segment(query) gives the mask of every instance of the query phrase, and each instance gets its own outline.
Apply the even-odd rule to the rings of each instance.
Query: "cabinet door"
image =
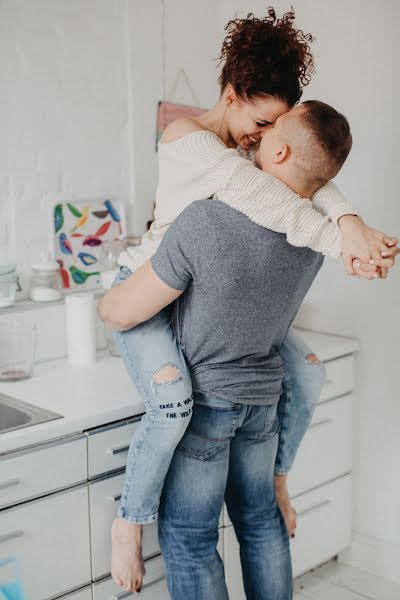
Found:
[[[294,464],[288,478],[289,489],[292,497],[308,491],[351,471],[352,465],[352,396],[348,395],[325,402],[317,406],[310,425],[299,448]]]
[[[226,583],[230,600],[245,600],[246,596],[244,591],[240,558],[240,553],[239,546],[233,526],[232,525],[223,529],[224,539],[224,562]]]
[[[93,579],[97,579],[110,573],[111,557],[111,553],[110,532],[112,523],[116,515],[116,511],[118,506],[124,478],[124,474],[119,474],[89,484],[90,521],[91,537],[91,547],[92,569]],[[145,559],[156,554],[160,553],[158,541],[157,522],[144,526],[143,541],[143,555]]]
[[[297,512],[297,523],[296,538],[290,539],[294,578],[307,571],[332,558],[351,543],[351,476],[347,475],[291,500]]]
[[[20,563],[23,586],[28,600],[42,600],[68,592],[68,591],[91,582],[89,532],[88,494],[86,485],[71,490],[4,510],[0,514],[0,556],[16,556]]]

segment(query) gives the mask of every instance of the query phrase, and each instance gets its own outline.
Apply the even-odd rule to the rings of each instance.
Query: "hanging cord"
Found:
[[[166,99],[168,101],[173,101],[173,97],[178,87],[179,82],[182,80],[186,86],[190,93],[193,102],[195,107],[201,107],[199,99],[192,85],[186,72],[182,67],[178,71],[173,84],[170,90]]]

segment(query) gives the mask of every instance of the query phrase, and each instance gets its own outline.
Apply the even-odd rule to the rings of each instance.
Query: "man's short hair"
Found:
[[[307,100],[300,105],[307,109],[303,114],[303,118],[311,130],[316,141],[322,148],[326,155],[327,160],[326,169],[326,173],[322,174],[322,178],[327,180],[332,178],[337,174],[347,158],[352,146],[352,137],[348,121],[345,116],[334,109],[334,108],[323,102],[315,100]]]

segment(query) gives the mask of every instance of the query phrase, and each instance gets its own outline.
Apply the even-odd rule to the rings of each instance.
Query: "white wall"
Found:
[[[139,2],[135,0],[1,0],[0,5],[0,206],[0,261],[15,260],[21,263],[37,260],[40,248],[49,244],[49,205],[60,199],[113,196],[127,203],[131,234],[141,234],[152,212],[157,176],[155,145],[157,101],[162,98],[162,0]],[[165,88],[168,93],[179,67],[185,67],[201,103],[207,106],[214,102],[217,89],[211,59],[216,55],[218,19],[209,19],[215,7],[212,0],[188,3],[181,0],[165,0]],[[193,103],[184,86],[179,86],[173,100]]]
[[[318,98],[328,102],[340,110],[349,118],[354,138],[353,150],[337,182],[368,223],[390,234],[400,235],[400,214],[397,184],[400,123],[398,115],[400,96],[398,69],[400,42],[398,31],[400,4],[395,0],[384,0],[378,4],[370,0],[337,0],[322,3],[315,0],[293,0],[289,2],[274,2],[274,7],[287,9],[294,5],[299,26],[317,37],[314,47],[318,71],[304,94],[304,99]],[[399,303],[400,283],[398,267],[386,281],[360,281],[346,276],[340,263],[328,260],[308,296],[313,315],[302,323],[323,331],[358,337],[363,347],[358,358],[358,391],[355,409],[354,442],[354,525],[357,532],[378,537],[398,544],[400,540],[400,515],[399,506],[400,484],[400,402],[398,364],[400,329]],[[265,13],[266,2],[236,2],[221,0],[221,26],[238,8],[244,13],[252,9],[258,17]]]

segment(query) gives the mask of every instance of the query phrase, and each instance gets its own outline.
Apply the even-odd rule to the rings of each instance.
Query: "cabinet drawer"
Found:
[[[86,439],[82,435],[79,439],[63,440],[41,446],[33,447],[24,450],[0,457],[0,508],[11,506],[23,501],[85,481],[87,477],[87,466]]]
[[[93,431],[88,433],[88,470],[89,478],[121,468],[125,466],[130,443],[134,432],[138,426],[140,419],[133,422],[124,423],[106,428],[98,431]]]
[[[293,576],[295,577],[330,559],[351,543],[351,476],[347,475],[312,491],[293,499],[293,504],[297,512],[297,522],[296,537],[291,539],[291,548],[293,568]]]
[[[326,382],[321,393],[320,402],[351,392],[354,388],[354,356],[350,355],[329,361],[325,363],[327,374]]]
[[[111,526],[116,514],[122,489],[124,475],[120,474],[98,481],[89,484],[89,498],[91,533],[91,547],[92,569],[93,579],[97,579],[105,575],[110,573],[111,557],[110,532]],[[143,541],[143,552],[144,558],[160,553],[158,541],[157,522],[144,526]]]
[[[317,405],[313,418],[298,451],[293,467],[288,477],[289,488],[291,496],[295,496],[331,480],[350,471],[352,467],[352,396],[348,395]]]
[[[144,584],[140,596],[141,600],[168,600],[170,597],[168,593],[167,585],[165,577],[164,564],[161,556],[160,556],[145,562],[146,572],[144,579]],[[93,600],[117,600],[129,598],[136,598],[136,594],[126,592],[114,583],[111,577],[101,582],[93,584]]]
[[[0,554],[3,556],[14,555],[20,560],[23,587],[29,600],[41,600],[62,594],[91,582],[89,534],[88,495],[87,485],[5,510],[0,513]]]

